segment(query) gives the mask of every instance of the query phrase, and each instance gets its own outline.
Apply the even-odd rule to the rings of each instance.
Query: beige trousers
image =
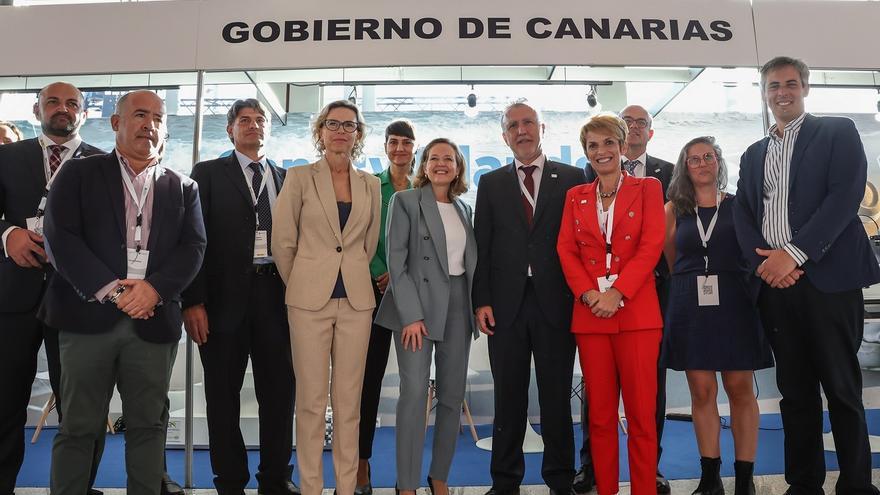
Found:
[[[360,311],[353,309],[346,298],[332,299],[319,311],[310,311],[288,306],[288,317],[290,325],[293,366],[297,382],[295,410],[296,434],[296,450],[302,495],[321,495],[323,488],[323,468],[322,461],[328,386],[333,414],[333,460],[338,495],[353,495],[356,483],[360,412],[360,400],[372,319],[372,309]]]

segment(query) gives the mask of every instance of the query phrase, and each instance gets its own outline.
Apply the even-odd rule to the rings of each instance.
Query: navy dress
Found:
[[[755,302],[754,288],[749,287],[748,282],[750,278],[736,238],[733,219],[733,195],[728,195],[722,200],[718,218],[707,249],[703,249],[694,214],[677,216],[675,239],[676,256],[671,281],[660,359],[663,366],[677,370],[707,370],[711,371],[754,370],[772,367],[773,361],[770,349],[763,332]],[[716,306],[698,306],[697,276],[704,275],[706,250],[709,257],[709,274],[718,276],[720,305]],[[707,230],[716,208],[698,208],[703,227]]]

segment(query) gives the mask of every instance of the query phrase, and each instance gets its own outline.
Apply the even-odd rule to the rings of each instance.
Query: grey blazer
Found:
[[[450,289],[445,232],[432,187],[428,184],[419,188],[397,192],[391,199],[386,228],[386,253],[390,279],[388,288],[379,307],[375,323],[398,333],[406,325],[423,319],[430,339],[441,342],[444,338]],[[471,208],[458,198],[454,200],[466,232],[465,263],[468,291],[468,313],[472,315],[471,292],[477,257],[477,248],[473,229]],[[479,335],[474,319],[470,318],[470,329],[476,339]]]

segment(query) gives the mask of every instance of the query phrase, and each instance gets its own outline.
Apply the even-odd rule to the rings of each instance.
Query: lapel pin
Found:
[[[587,202],[587,200],[586,199],[582,199],[580,202],[580,204],[586,204]]]
[[[556,178],[559,176],[555,173],[551,173],[550,177],[552,178]]]
[[[660,169],[658,168],[654,170],[655,173],[659,173],[660,171]]]

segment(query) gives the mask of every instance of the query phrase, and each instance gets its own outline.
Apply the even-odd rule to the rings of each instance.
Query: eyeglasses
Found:
[[[697,155],[691,156],[687,158],[686,162],[689,167],[694,168],[698,167],[704,163],[707,165],[713,165],[716,161],[716,155],[712,152],[708,152],[701,156]]]
[[[353,133],[359,129],[359,123],[352,121],[341,121],[329,119],[323,123],[323,127],[324,127],[331,131],[337,131],[341,127],[345,132],[349,133]]]
[[[648,125],[648,121],[645,119],[633,119],[628,117],[623,119],[628,127],[635,127],[641,129],[645,129]]]

